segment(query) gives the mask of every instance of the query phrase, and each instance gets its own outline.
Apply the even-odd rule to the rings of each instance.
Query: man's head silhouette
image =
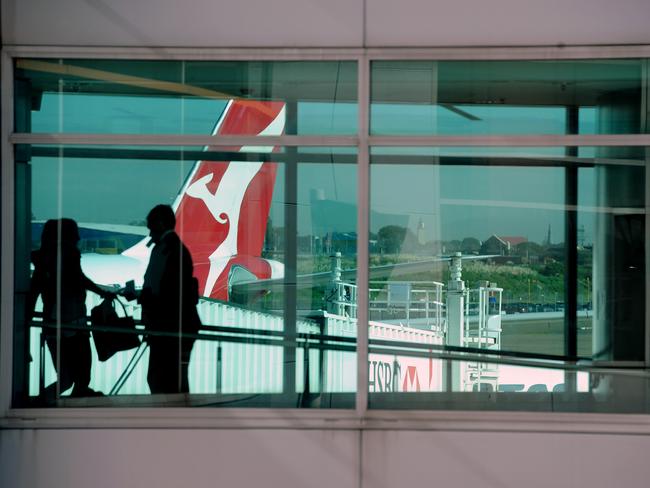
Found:
[[[173,230],[176,222],[174,213],[171,207],[168,205],[161,204],[154,207],[147,216],[147,227],[150,232],[150,236],[153,243],[157,244],[160,240],[165,232]]]

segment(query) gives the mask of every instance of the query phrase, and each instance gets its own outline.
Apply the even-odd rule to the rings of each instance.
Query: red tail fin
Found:
[[[276,164],[265,162],[228,162],[198,161],[175,205],[177,223],[176,229],[192,255],[195,266],[195,274],[199,280],[201,295],[222,299],[228,296],[222,293],[234,257],[248,261],[261,255],[276,175]],[[280,135],[284,128],[284,104],[280,102],[259,102],[236,100],[229,103],[216,130],[217,135]],[[249,270],[261,278],[268,277],[263,269]],[[229,152],[243,149],[228,147]]]

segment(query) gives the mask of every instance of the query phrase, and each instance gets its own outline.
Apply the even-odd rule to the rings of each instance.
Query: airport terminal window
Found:
[[[648,411],[644,393],[645,378],[604,373],[575,372],[562,366],[563,361],[602,362],[628,361],[643,364],[645,353],[645,260],[644,256],[645,186],[645,148],[620,147],[579,148],[591,157],[575,157],[578,148],[404,148],[374,147],[371,152],[369,349],[369,404],[370,408],[461,409],[536,409],[559,411]],[[568,194],[567,175],[576,169],[578,177],[577,195]],[[573,237],[576,254],[570,254],[567,244]],[[475,360],[463,360],[461,355],[475,353]],[[572,237],[567,222],[577,223]],[[577,197],[577,205],[566,201]]]
[[[594,144],[563,147],[550,138],[565,135],[606,136],[647,134],[647,59],[491,61],[371,60],[368,86],[357,86],[363,58],[345,60],[210,61],[51,59],[15,59],[15,270],[13,406],[20,407],[164,406],[352,408],[365,391],[370,409],[481,409],[620,412],[647,412],[646,359],[647,147]],[[170,222],[147,214],[158,202],[172,206],[176,231],[188,248],[198,286],[180,263],[173,300],[145,303],[156,274],[144,275],[153,248],[146,245],[150,230],[161,243]],[[71,292],[65,277],[69,268],[86,289],[85,314],[113,292],[146,297],[116,308],[136,319],[130,333],[116,331],[120,321],[96,318],[90,342],[86,315],[63,320]],[[358,300],[368,295],[368,385],[357,385]],[[114,344],[118,337],[177,345],[174,350],[132,345],[101,361],[101,332]],[[358,245],[366,245],[356,218],[368,215],[368,283],[357,281]],[[152,328],[155,311],[175,302],[170,329]],[[498,137],[497,144],[458,146],[453,136]],[[527,147],[518,136],[549,136],[540,147]],[[254,143],[234,147],[228,136],[248,136]],[[71,378],[82,362],[91,379]],[[292,136],[273,146],[262,136]],[[358,200],[367,177],[370,200]],[[195,136],[213,136],[208,145],[197,146]],[[201,327],[185,311],[198,309]],[[175,367],[166,370],[164,358],[171,354]],[[68,235],[75,236],[72,248],[63,248]],[[176,381],[155,383],[161,375]]]
[[[191,392],[195,400],[181,404],[225,406],[353,407],[356,375],[354,329],[342,319],[334,327],[343,338],[326,341],[334,271],[343,268],[346,278],[356,267],[356,148],[319,147],[184,147],[24,145],[16,147],[18,197],[15,206],[20,227],[16,235],[16,353],[15,398],[18,405],[87,405],[120,405],[119,396]],[[240,136],[356,134],[356,63],[347,61],[209,62],[20,59],[16,61],[16,131],[26,133],[145,134]],[[157,203],[173,205],[177,231],[192,256],[199,297],[198,309],[203,327],[188,326],[182,333],[198,340],[173,363],[190,363],[175,386],[154,384],[146,371],[165,348],[130,348],[101,361],[96,331],[89,346],[84,323],[69,324],[61,308],[70,300],[65,273],[80,261],[82,272],[103,290],[85,282],[87,313],[103,299],[100,295],[117,290],[133,279],[136,292],[147,289],[146,268],[151,249],[145,246],[149,210]],[[61,218],[74,219],[78,228],[80,258],[65,257],[66,226],[75,225]],[[148,322],[146,302],[129,301],[125,311],[136,319],[136,335],[144,339],[142,325]],[[346,285],[348,303],[342,306],[353,320],[355,286]],[[44,239],[54,229],[53,259],[44,259]],[[39,300],[33,308],[34,276],[55,276],[36,289]],[[164,331],[153,330],[146,344],[165,341]],[[81,369],[92,372],[90,379],[66,378]],[[192,322],[182,304],[181,323]],[[23,328],[36,308],[34,327]],[[191,293],[189,283],[181,293]],[[75,359],[90,354],[90,359]]]
[[[645,132],[640,117],[645,60],[605,60],[545,61],[374,61],[371,65],[371,134],[377,135],[502,135],[560,134],[575,133],[567,130],[567,109],[573,108],[581,110],[580,133],[619,134],[623,133],[636,134]],[[587,113],[596,108],[601,115],[596,121]]]
[[[190,251],[201,297],[197,306],[202,328],[184,333],[198,339],[193,345],[188,370],[190,401],[178,396],[170,405],[204,406],[353,407],[356,379],[354,318],[356,289],[349,277],[356,267],[356,153],[354,148],[289,148],[245,147],[236,152],[233,148],[161,147],[154,148],[32,145],[30,151],[31,189],[22,203],[33,216],[25,234],[29,251],[43,250],[46,227],[64,216],[78,223],[81,266],[85,275],[107,290],[117,290],[133,279],[136,290],[146,287],[145,271],[150,253],[145,217],[153,206],[161,202],[172,204],[176,212],[176,231]],[[38,300],[35,321],[24,336],[25,351],[24,404],[51,406],[122,406],[138,397],[141,405],[151,405],[149,393],[157,393],[150,381],[152,347],[134,345],[103,359],[102,338],[93,328],[89,365],[91,373],[85,395],[66,383],[57,387],[57,372],[64,368],[50,349],[62,348],[61,363],[78,352],[55,344],[75,329],[39,316],[48,308]],[[127,315],[136,318],[136,333],[141,340],[152,325],[146,321],[146,304],[120,297]],[[18,252],[20,283],[29,283],[29,260],[38,265],[34,252]],[[220,177],[220,184],[211,198],[205,191],[206,174]],[[88,312],[103,300],[99,293],[88,291],[85,303]],[[56,285],[64,309],[67,297],[65,275]],[[227,223],[213,224],[212,210],[219,210]],[[60,266],[65,266],[65,243],[59,245]],[[232,222],[236,227],[234,240],[226,227]],[[205,205],[219,207],[205,212]],[[340,312],[334,320],[329,312]]]
[[[203,135],[212,133],[229,100],[237,99],[244,105],[258,101],[296,102],[297,123],[284,128],[284,134],[301,135],[332,135],[355,134],[357,130],[357,100],[356,63],[348,61],[228,61],[133,61],[66,59],[18,59],[16,63],[16,81],[20,93],[24,92],[33,108],[30,126],[24,128],[24,132],[63,133]],[[239,128],[238,135],[257,135],[261,131],[254,123]]]
[[[342,268],[346,280],[356,267],[356,147],[275,147],[266,145],[255,147],[16,145],[17,222],[16,243],[16,327],[14,404],[29,406],[123,406],[131,404],[152,405],[149,393],[177,393],[169,405],[313,407],[353,408],[356,378],[354,285],[343,284],[348,302],[335,304],[333,273]],[[355,61],[269,61],[144,61],[63,59],[18,59],[15,63],[16,132],[193,136],[349,135],[357,133],[357,70]],[[88,343],[85,320],[71,325],[61,310],[71,298],[65,275],[80,260],[82,272],[102,289],[86,283],[86,313],[102,301],[102,294],[118,291],[133,279],[136,293],[147,290],[146,268],[151,250],[146,244],[148,213],[158,202],[174,207],[177,231],[191,255],[198,284],[198,312],[203,326],[197,330],[179,294],[192,295],[191,284],[181,277],[177,310],[182,317],[164,330],[153,328],[154,305],[123,299],[125,312],[136,319],[134,335],[146,341],[139,348],[129,347],[105,360],[100,337],[117,323],[105,322]],[[64,228],[71,224],[62,218],[74,219],[78,228],[80,258],[66,258]],[[185,335],[165,375],[179,378],[178,382],[156,379],[167,366],[160,356],[173,353],[167,333]],[[43,259],[44,239],[54,231],[53,259]],[[36,289],[40,299],[32,306],[35,276],[55,276]],[[345,310],[347,319],[329,321],[328,310]],[[323,340],[331,328],[341,337]],[[114,328],[108,342],[117,342]],[[24,328],[33,314],[33,327]],[[188,390],[193,400],[182,399]],[[169,309],[161,300],[158,309]]]

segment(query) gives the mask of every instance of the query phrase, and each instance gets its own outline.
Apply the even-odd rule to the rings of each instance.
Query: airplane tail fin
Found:
[[[241,260],[242,267],[261,278],[268,278],[271,273],[268,264],[259,259],[262,252],[275,181],[277,163],[268,162],[240,161],[215,161],[201,160],[196,162],[173,204],[176,217],[176,231],[190,251],[194,262],[194,273],[199,281],[201,295],[216,298],[227,298],[227,288],[224,284],[232,267]],[[268,102],[245,100],[230,100],[214,129],[213,135],[280,135],[284,132],[285,110],[283,102]],[[143,241],[122,254],[142,259],[146,258],[149,251]],[[243,152],[250,148],[242,147],[214,147],[216,151]],[[252,149],[256,152],[273,152],[274,147],[256,147]]]
[[[199,279],[201,295],[214,296],[213,290],[224,273],[231,258],[235,256],[261,257],[276,176],[276,163],[243,161],[228,162],[203,160],[196,163],[173,207],[177,218],[176,230],[192,255],[195,267],[195,275]],[[242,100],[234,100],[229,102],[215,130],[216,135],[281,135],[284,129],[285,115],[283,102],[257,102]],[[273,147],[256,148],[255,152],[273,152]],[[245,147],[231,148],[227,151],[246,151]]]

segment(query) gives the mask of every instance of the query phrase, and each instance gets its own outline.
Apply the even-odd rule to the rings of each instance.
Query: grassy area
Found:
[[[488,281],[503,289],[503,305],[524,304],[539,304],[553,309],[564,302],[564,289],[565,271],[563,262],[551,262],[544,264],[530,265],[520,264],[496,265],[481,261],[465,261],[463,264],[462,277],[468,288],[476,288],[480,281]],[[402,281],[438,281],[446,284],[449,279],[449,267],[447,262],[442,262],[436,265],[430,265],[426,271],[411,273],[407,276],[401,274],[398,279]],[[591,260],[581,259],[578,264],[578,300],[579,306],[588,301],[592,293],[591,289],[592,277]],[[376,266],[423,260],[422,256],[400,254],[402,255],[371,255],[370,260],[370,267]],[[392,279],[387,276],[386,280]]]
[[[558,262],[536,265],[497,265],[479,261],[465,261],[463,265],[463,278],[469,288],[477,288],[479,281],[490,281],[503,289],[503,306],[507,311],[510,304],[535,304],[542,309],[555,309],[564,302],[564,265]],[[502,349],[506,350],[559,355],[564,355],[564,324],[562,318],[539,320],[528,319],[525,314],[519,314],[517,321],[503,321]],[[299,309],[304,310],[324,308],[325,284],[299,286],[297,296]],[[449,279],[448,261],[427,266],[427,270],[401,275],[395,279],[401,281],[436,281],[446,283]],[[300,256],[297,261],[298,275],[331,271],[331,257],[322,256]],[[578,341],[578,355],[590,357],[592,349],[591,319],[581,318],[579,322]],[[370,256],[370,267],[423,260],[423,255],[383,254]],[[267,295],[256,304],[259,308],[281,310],[283,306],[282,292]],[[582,283],[590,284],[591,269],[590,260],[583,260],[579,265],[578,273]],[[357,265],[355,256],[342,256],[341,269],[354,269]],[[579,303],[582,303],[580,296],[589,296],[590,291],[579,289]],[[391,281],[390,276],[378,281]],[[374,278],[373,287],[378,287]]]
[[[464,261],[463,266],[463,279],[470,288],[476,287],[479,281],[490,281],[504,289],[503,302],[508,303],[520,302],[527,303],[545,303],[549,305],[564,301],[564,282],[565,274],[564,265],[559,262],[535,265],[496,265],[481,261]],[[429,265],[425,271],[399,275],[398,281],[437,281],[445,283],[449,280],[449,272],[448,261]],[[331,257],[322,255],[298,256],[297,269],[299,275],[331,270]],[[426,260],[422,255],[396,254],[372,254],[369,259],[369,267],[372,267]],[[582,283],[579,293],[586,294],[585,286],[589,286],[591,275],[591,261],[581,261],[578,266],[578,276]],[[342,256],[341,269],[355,269],[357,265],[355,256]],[[390,274],[384,280],[391,280]]]

